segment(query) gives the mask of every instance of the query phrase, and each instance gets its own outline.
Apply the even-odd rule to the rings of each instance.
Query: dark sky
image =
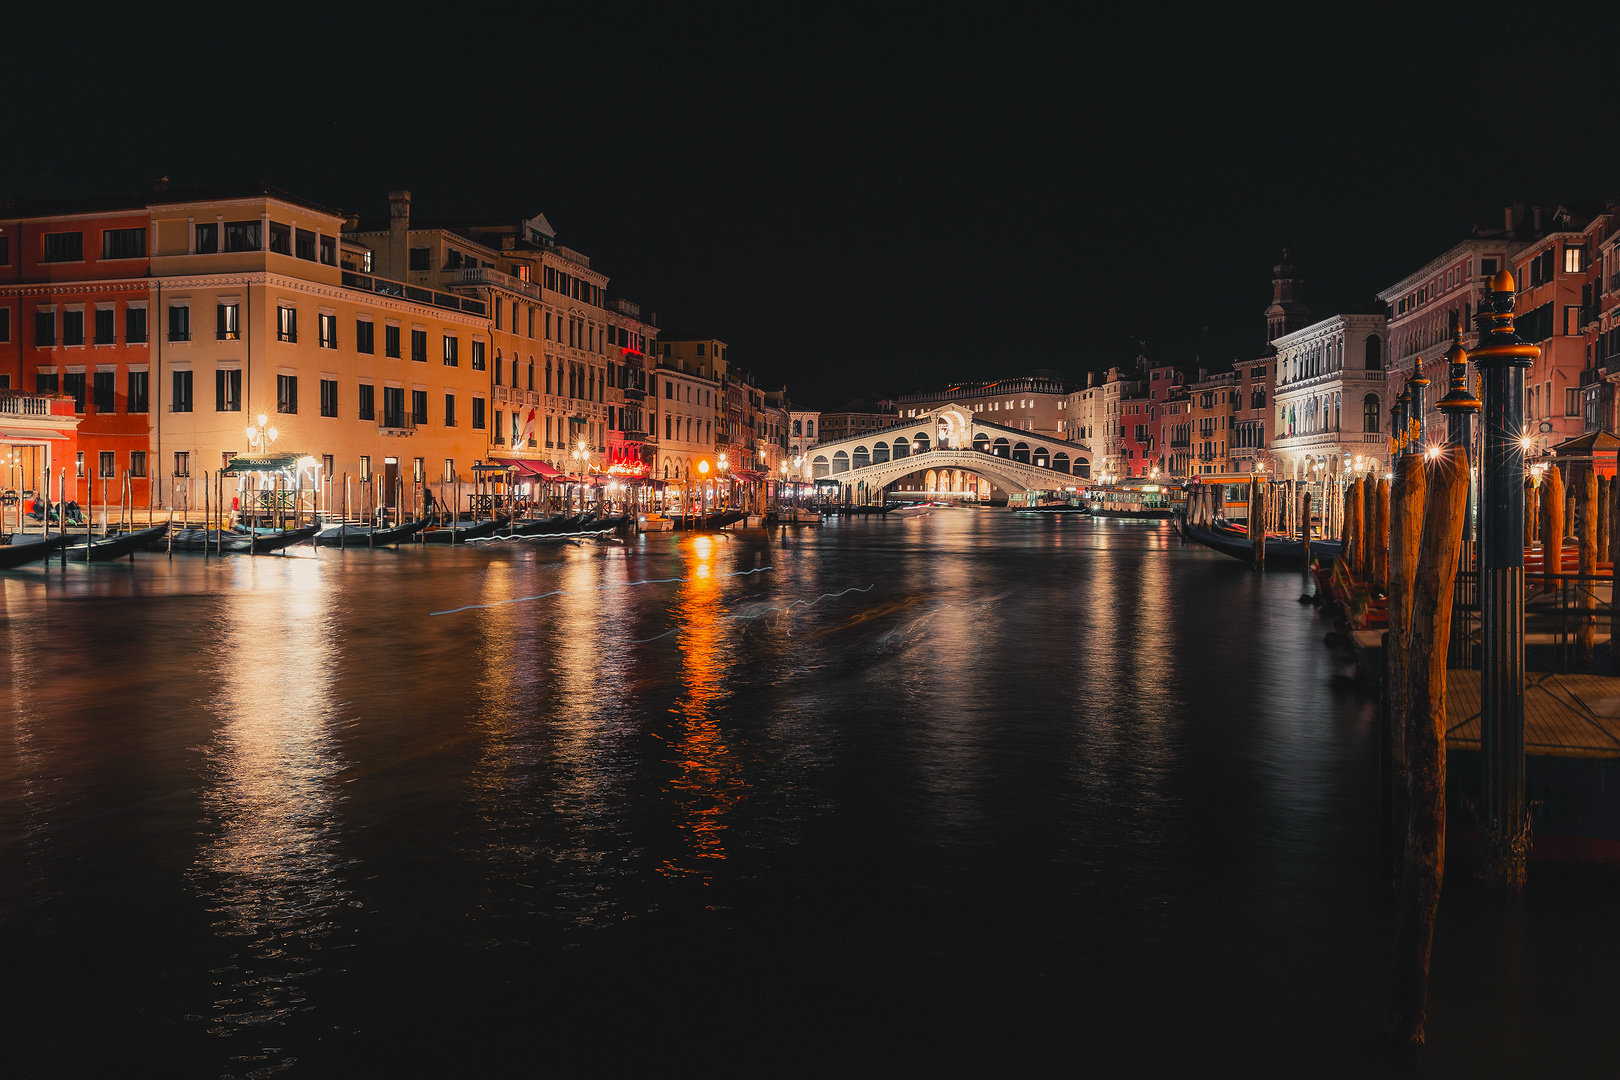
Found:
[[[1301,4],[1237,22],[1226,7],[1195,16],[1144,3],[1099,15],[1094,4],[1020,14],[992,5],[919,7],[911,17],[827,5],[650,14],[622,5],[512,6],[491,3],[420,8],[313,6],[107,9],[66,35],[56,6],[34,5],[13,22],[9,57],[10,153],[0,155],[0,195],[45,196],[143,190],[164,173],[177,185],[260,179],[341,209],[380,216],[390,187],[412,189],[417,217],[546,212],[563,241],[613,277],[610,294],[637,300],[667,328],[692,327],[730,341],[733,359],[810,406],[1050,367],[1074,376],[1134,357],[1139,339],[1160,359],[1222,361],[1260,349],[1271,268],[1287,243],[1306,272],[1306,299],[1318,317],[1358,306],[1513,201],[1553,204],[1620,196],[1620,146],[1599,39],[1479,25],[1480,7],[1422,14],[1407,4],[1396,22],[1334,7],[1331,23],[1302,21]]]

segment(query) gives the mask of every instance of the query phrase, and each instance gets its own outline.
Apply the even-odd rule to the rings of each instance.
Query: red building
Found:
[[[146,210],[129,210],[127,199],[22,205],[0,210],[0,387],[69,399],[79,423],[71,451],[59,439],[50,456],[57,464],[69,452],[69,495],[86,507],[119,502],[123,479],[129,477],[137,505],[148,501],[148,433],[150,425],[149,340],[156,329],[149,325],[151,282],[147,280],[150,216]],[[44,455],[37,443],[12,442],[8,452],[39,460],[42,469]]]

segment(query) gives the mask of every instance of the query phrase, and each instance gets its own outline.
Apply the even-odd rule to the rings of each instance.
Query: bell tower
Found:
[[[1301,300],[1303,282],[1299,269],[1294,263],[1292,249],[1284,248],[1282,255],[1282,263],[1273,267],[1273,301],[1266,310],[1267,332],[1267,342],[1308,325],[1310,310]]]

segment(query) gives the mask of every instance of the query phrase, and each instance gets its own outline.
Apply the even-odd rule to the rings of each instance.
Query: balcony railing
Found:
[[[446,309],[463,311],[481,316],[487,316],[487,306],[484,301],[370,276],[343,270],[341,277],[344,286],[384,295],[399,297]]]
[[[43,397],[21,396],[0,396],[0,414],[19,416],[51,416],[50,399]]]

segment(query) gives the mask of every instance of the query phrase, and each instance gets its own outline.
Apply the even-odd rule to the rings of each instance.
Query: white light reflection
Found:
[[[237,559],[230,566],[235,579],[210,657],[216,666],[221,695],[211,704],[219,725],[206,751],[207,787],[200,798],[211,839],[200,851],[193,877],[215,916],[214,933],[229,941],[219,999],[198,1011],[216,1021],[210,1032],[226,1037],[241,1029],[282,1022],[307,1005],[306,976],[319,967],[320,940],[332,930],[331,917],[345,897],[335,834],[336,774],[344,766],[333,728],[330,581],[323,587],[317,561]]]

